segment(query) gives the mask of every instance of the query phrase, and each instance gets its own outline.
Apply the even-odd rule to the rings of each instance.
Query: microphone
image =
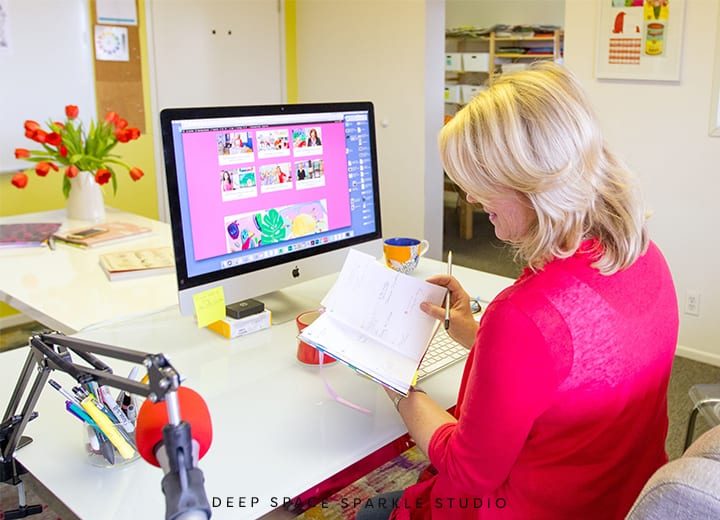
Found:
[[[179,387],[176,392],[168,392],[165,401],[155,403],[146,399],[138,413],[135,433],[137,449],[142,458],[151,464],[162,468],[165,475],[162,481],[162,488],[166,498],[166,520],[206,519],[210,517],[211,511],[204,489],[204,477],[196,462],[206,454],[212,442],[212,423],[207,405],[198,393],[186,387]],[[183,420],[179,420],[181,410]]]

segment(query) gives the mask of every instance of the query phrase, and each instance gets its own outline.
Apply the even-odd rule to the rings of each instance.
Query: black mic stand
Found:
[[[51,371],[56,370],[69,374],[80,384],[95,382],[101,386],[108,386],[148,398],[152,402],[166,401],[169,423],[162,430],[171,470],[163,479],[162,487],[166,498],[166,520],[178,519],[188,514],[196,518],[199,513],[210,519],[211,511],[205,492],[203,473],[192,465],[190,425],[181,420],[177,392],[181,377],[163,354],[151,354],[67,336],[57,332],[32,335],[29,341],[30,350],[0,425],[0,481],[18,487],[20,509],[5,512],[5,519],[21,518],[42,512],[40,505],[26,506],[24,488],[19,475],[25,471],[15,460],[14,455],[17,447],[33,440],[22,435],[28,422],[39,415],[34,410]],[[148,384],[112,374],[110,367],[93,354],[144,365],[148,375]],[[22,398],[25,394],[33,372],[37,372],[22,409],[18,412]],[[72,362],[72,352],[90,365],[80,365]]]

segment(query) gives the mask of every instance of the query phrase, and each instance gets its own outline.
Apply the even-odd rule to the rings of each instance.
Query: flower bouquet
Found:
[[[64,166],[64,171],[62,191],[67,200],[72,188],[71,179],[76,178],[83,171],[93,176],[95,184],[104,185],[110,182],[113,188],[113,194],[117,192],[117,176],[114,168],[118,166],[127,170],[134,182],[144,177],[144,172],[136,167],[132,167],[120,159],[118,155],[111,153],[118,143],[125,143],[139,138],[140,132],[138,128],[130,128],[127,121],[114,112],[108,112],[103,120],[96,123],[91,121],[89,130],[85,132],[81,121],[77,120],[79,109],[74,105],[67,105],[65,109],[66,119],[64,123],[51,121],[47,123],[48,130],[43,130],[40,124],[31,120],[24,121],[25,136],[42,146],[42,150],[15,149],[15,158],[37,163],[34,167],[13,175],[11,183],[18,188],[25,188],[29,181],[28,172],[34,171],[40,177],[46,177],[51,170],[58,171]]]

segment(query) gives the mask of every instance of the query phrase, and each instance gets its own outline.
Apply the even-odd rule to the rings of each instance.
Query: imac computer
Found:
[[[381,220],[373,104],[369,102],[336,103],[163,109],[160,116],[180,310],[185,315],[193,314],[193,295],[221,285],[227,304],[253,297],[263,302],[273,313],[274,323],[296,317],[293,313],[308,309],[283,298],[282,290],[294,284],[339,271],[350,247],[376,255],[382,251]]]

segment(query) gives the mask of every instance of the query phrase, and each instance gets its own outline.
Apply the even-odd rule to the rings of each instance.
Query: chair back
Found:
[[[680,458],[671,461],[656,471],[644,487],[625,520],[653,520],[680,519],[687,520],[720,518],[720,426],[716,426],[697,439]]]

